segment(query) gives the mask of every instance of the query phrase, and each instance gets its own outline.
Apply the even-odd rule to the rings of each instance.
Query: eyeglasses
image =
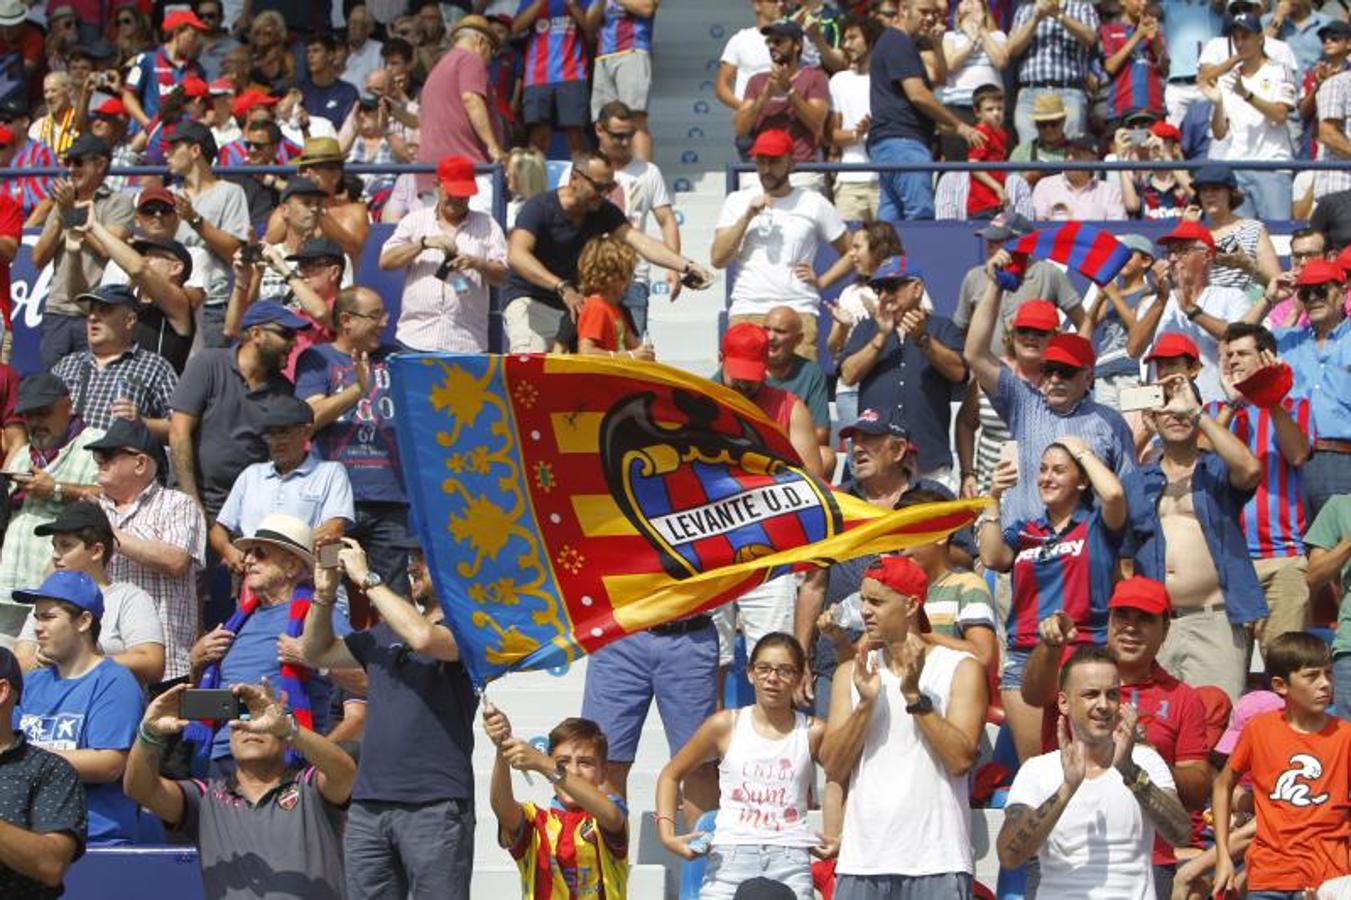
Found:
[[[617,132],[606,128],[605,131],[610,138],[616,141],[623,142],[632,140],[636,131],[629,131]]]
[[[1186,246],[1170,245],[1167,249],[1166,255],[1170,257],[1179,257],[1187,255],[1194,252],[1206,249],[1205,245],[1199,244],[1192,244]]]
[[[751,667],[751,672],[758,678],[766,678],[772,674],[784,681],[792,680],[800,675],[800,669],[790,665],[774,665],[766,663],[757,663]]]
[[[603,196],[610,194],[617,186],[616,181],[602,182],[598,181],[574,166],[573,173],[584,179],[591,184],[596,191]]]
[[[149,217],[165,217],[174,214],[176,211],[174,207],[167,204],[157,203],[151,203],[138,208],[138,212]]]
[[[1080,368],[1057,363],[1047,363],[1042,366],[1043,375],[1048,378],[1053,377],[1066,381],[1071,380],[1082,371]]]

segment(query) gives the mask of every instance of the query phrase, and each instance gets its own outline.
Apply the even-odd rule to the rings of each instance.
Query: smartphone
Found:
[[[1014,440],[1008,440],[1001,443],[999,453],[998,462],[1009,462],[1016,465],[1018,461],[1018,442]]]
[[[244,245],[241,251],[241,261],[245,264],[256,264],[262,261],[262,245],[258,243],[249,243]]]
[[[1162,385],[1151,384],[1121,389],[1118,400],[1118,407],[1120,412],[1131,412],[1147,410],[1156,410],[1162,408],[1165,402],[1164,389]]]
[[[82,207],[74,207],[61,213],[61,222],[63,227],[68,229],[81,227],[85,226],[88,220],[89,211],[88,207],[80,206]]]
[[[1143,146],[1146,144],[1149,134],[1148,130],[1143,128],[1134,128],[1129,130],[1129,136],[1132,143],[1136,146]]]
[[[245,704],[228,689],[186,689],[180,697],[180,718],[192,720],[210,720],[221,721],[241,718],[246,711]]]
[[[339,555],[343,547],[341,543],[334,542],[321,545],[318,549],[318,561],[321,568],[336,568],[339,564]]]

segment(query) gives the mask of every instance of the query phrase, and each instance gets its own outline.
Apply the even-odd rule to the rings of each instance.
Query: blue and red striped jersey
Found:
[[[1228,427],[1257,458],[1262,466],[1262,477],[1251,500],[1243,507],[1239,519],[1250,557],[1256,559],[1302,556],[1306,552],[1302,537],[1307,525],[1301,470],[1291,466],[1280,452],[1272,415],[1269,410],[1245,406],[1237,409]],[[1281,403],[1311,443],[1316,438],[1311,402],[1305,397],[1287,398]],[[1218,415],[1221,405],[1213,401],[1205,407],[1211,415]]]
[[[1120,120],[1130,111],[1143,109],[1161,115],[1164,111],[1163,83],[1160,70],[1163,59],[1156,49],[1161,44],[1142,39],[1136,44],[1129,57],[1113,78],[1109,99],[1109,119]],[[1110,22],[1100,26],[1099,35],[1102,57],[1106,59],[1118,53],[1127,43],[1135,29],[1129,22]]]
[[[641,17],[633,15],[616,0],[603,0],[606,4],[604,19],[598,42],[597,58],[637,50],[651,53],[652,48],[652,39],[653,17]]]
[[[575,19],[567,13],[565,0],[545,0],[545,9],[532,25],[525,53],[524,83],[526,87],[556,83],[584,81],[588,78],[588,54],[585,37]],[[535,0],[522,0],[518,15],[522,14]],[[583,0],[580,4],[584,9],[601,0]]]
[[[0,183],[0,191],[19,202],[23,217],[27,218],[36,206],[49,196],[51,180],[49,176],[36,175],[5,179]],[[10,164],[13,168],[20,169],[54,167],[58,165],[56,156],[48,146],[40,141],[29,138],[16,152]]]
[[[217,165],[225,167],[248,165],[248,152],[243,138],[224,144],[218,151]],[[285,165],[300,155],[302,151],[301,147],[283,136],[276,155],[276,164]]]
[[[1061,532],[1055,532],[1045,516],[1013,523],[1004,532],[1005,543],[1016,553],[1012,573],[1012,600],[1006,624],[1008,649],[1023,650],[1034,648],[1038,640],[1038,622],[1063,609],[1075,623],[1078,631],[1075,644],[1105,644],[1109,599],[1113,585],[1113,574],[1125,531],[1114,533],[1107,528],[1098,509],[1080,508]]]

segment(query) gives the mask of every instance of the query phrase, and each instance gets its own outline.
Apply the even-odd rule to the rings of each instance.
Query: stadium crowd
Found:
[[[497,839],[529,898],[625,897],[635,815],[651,812],[663,846],[687,860],[707,855],[701,898],[949,900],[989,890],[975,881],[970,808],[1003,804],[998,861],[1025,873],[1027,897],[1183,899],[1240,891],[1263,900],[1351,896],[1351,365],[1351,182],[1343,171],[1242,170],[1245,160],[1351,159],[1351,30],[1344,5],[1303,0],[1098,0],[795,2],[751,0],[755,24],[729,38],[714,80],[752,174],[724,202],[707,258],[731,283],[716,380],[754,403],[787,434],[803,468],[880,509],[986,496],[975,524],[937,542],[770,580],[719,609],[674,620],[600,649],[588,661],[584,701],[537,746],[473,691],[409,518],[388,364],[399,350],[487,353],[492,296],[500,298],[505,349],[656,360],[646,314],[655,279],[674,297],[710,286],[710,270],[686,252],[646,119],[659,0],[88,3],[0,1],[0,166],[65,169],[0,181],[0,444],[7,497],[0,518],[0,897],[59,897],[68,867],[90,846],[195,844],[207,897],[468,898],[473,875],[476,736],[497,748],[488,795]],[[1129,259],[1114,279],[1083,294],[1055,259],[1017,260],[1005,247],[1043,222],[1172,218],[1160,240],[1122,233]],[[904,253],[908,221],[971,218],[988,251],[952,297],[930,297],[923,268],[945,264]],[[1203,168],[1132,172],[795,172],[799,162],[902,163],[932,161],[1210,160]],[[11,368],[10,271],[26,226],[48,287],[40,328],[40,369],[23,379]],[[653,699],[670,748],[653,811],[628,808],[629,770]],[[378,268],[404,274],[399,298],[366,287],[357,264],[378,233]],[[1014,765],[977,764],[987,721],[1006,726]],[[725,703],[739,633],[749,651],[747,705]],[[1306,219],[1283,263],[1265,223]],[[555,793],[518,800],[512,769],[541,774]],[[544,160],[557,132],[572,162],[549,190]],[[494,219],[490,163],[505,167],[509,220]],[[348,163],[434,166],[424,174],[346,173]],[[162,166],[161,176],[110,174],[125,165]],[[230,169],[294,165],[288,177]]]

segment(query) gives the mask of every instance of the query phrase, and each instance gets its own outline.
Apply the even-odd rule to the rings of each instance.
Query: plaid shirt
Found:
[[[188,651],[197,637],[199,628],[196,583],[197,569],[205,563],[206,525],[201,509],[187,494],[152,482],[138,497],[121,508],[104,494],[98,501],[115,530],[125,531],[135,537],[165,544],[189,552],[189,565],[181,575],[174,576],[133,561],[120,552],[108,562],[107,573],[110,582],[131,582],[149,593],[155,602],[165,635],[165,680],[189,674]]]
[[[1318,90],[1316,102],[1316,116],[1318,120],[1334,119],[1340,120],[1343,133],[1351,137],[1351,72],[1344,71],[1326,80]],[[1315,173],[1314,199],[1319,199],[1327,194],[1351,188],[1351,169],[1342,168],[1334,170],[1320,170]],[[1346,160],[1351,164],[1351,158],[1341,156],[1328,146],[1323,145],[1320,150],[1323,160]]]
[[[66,385],[73,399],[73,408],[87,425],[107,430],[115,420],[110,411],[110,404],[118,398],[130,398],[142,417],[157,419],[168,418],[170,411],[169,402],[178,380],[177,374],[164,357],[135,345],[116,358],[100,366],[90,351],[81,351],[69,354],[60,360],[52,370]]]
[[[1036,25],[1032,39],[1023,55],[1018,71],[1019,83],[1024,87],[1052,84],[1082,89],[1088,73],[1093,48],[1087,47],[1075,38],[1068,28],[1051,18],[1045,18]],[[1065,0],[1062,6],[1065,15],[1087,26],[1096,34],[1100,28],[1100,21],[1095,8],[1084,0]],[[1034,0],[1025,0],[1015,12],[1013,27],[1015,31],[1033,17],[1035,6]]]

